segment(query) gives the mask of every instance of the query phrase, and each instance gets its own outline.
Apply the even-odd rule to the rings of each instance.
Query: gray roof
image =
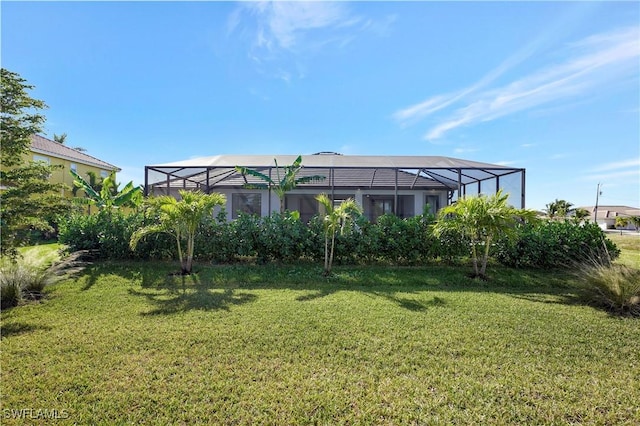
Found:
[[[361,187],[392,188],[396,186],[407,188],[457,188],[459,180],[462,184],[467,184],[525,171],[524,169],[441,156],[368,156],[342,155],[334,153],[319,153],[302,156],[303,169],[300,176],[313,175],[327,176],[325,181],[306,184],[304,186],[319,187]],[[292,164],[298,155],[220,155],[208,157],[204,157],[146,167],[150,185],[165,186],[168,178],[173,185],[186,187],[204,185],[209,187],[242,186],[245,182],[244,178],[235,171],[235,165],[257,170],[267,175],[271,169],[275,179],[275,160],[280,168]],[[246,176],[249,183],[259,182],[250,176]]]
[[[431,168],[469,168],[514,170],[510,167],[441,156],[372,156],[344,155],[332,153],[321,153],[302,156],[302,163],[304,167],[315,168],[395,168],[408,169]],[[218,156],[203,157],[158,165],[149,167],[232,167],[239,165],[250,168],[267,167],[273,167],[275,159],[280,167],[292,164],[298,155],[216,155]]]
[[[109,171],[113,170],[120,171],[121,169],[116,166],[101,160],[85,153],[69,147],[65,145],[48,139],[39,135],[33,135],[32,137],[31,150],[34,152],[83,164],[92,166]]]

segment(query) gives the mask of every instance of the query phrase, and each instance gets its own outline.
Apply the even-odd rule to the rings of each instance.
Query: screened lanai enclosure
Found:
[[[319,205],[315,198],[316,194],[325,193],[337,203],[351,197],[362,206],[365,216],[372,220],[383,214],[391,213],[403,217],[410,217],[427,212],[435,213],[444,206],[456,201],[460,197],[481,194],[493,194],[500,189],[509,194],[509,203],[518,208],[525,208],[525,169],[439,156],[358,156],[324,152],[302,156],[302,168],[296,177],[322,175],[323,179],[299,185],[285,195],[285,209],[299,211],[302,220],[306,221],[319,212]],[[238,173],[237,166],[257,171],[277,182],[284,177],[284,167],[292,164],[298,155],[219,155],[145,167],[145,194],[150,195],[171,195],[179,198],[178,190],[199,190],[206,193],[219,192],[227,196],[226,212],[229,219],[235,219],[241,212],[265,216],[280,209],[280,200],[271,189],[251,189],[252,184],[266,183],[253,175]]]

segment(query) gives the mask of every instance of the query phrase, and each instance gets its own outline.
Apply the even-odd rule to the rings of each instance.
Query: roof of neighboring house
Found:
[[[120,171],[121,169],[116,166],[101,160],[85,153],[69,147],[65,145],[48,139],[39,135],[33,135],[32,138],[31,151],[35,153],[42,154],[75,162],[97,167],[101,169]]]
[[[623,217],[627,217],[640,216],[640,208],[631,207],[627,206],[611,206],[599,205],[597,211],[597,215],[598,219],[614,219],[619,216]],[[584,207],[579,207],[588,211],[589,211],[591,217],[595,216],[595,206],[586,206]]]
[[[367,156],[345,155],[326,152],[302,156],[303,169],[298,176],[315,175],[324,175],[327,179],[322,182],[311,183],[304,186],[328,187],[333,185],[343,187],[395,187],[397,182],[397,187],[428,188],[457,187],[458,183],[467,184],[521,172],[525,169],[439,156]],[[241,166],[267,174],[272,170],[272,179],[276,179],[275,160],[280,168],[290,165],[296,160],[297,155],[217,155],[151,166],[147,166],[148,170],[160,173],[163,177],[148,173],[151,183],[163,186],[168,179],[185,186],[203,184],[211,186],[241,186],[245,179],[235,171],[235,166]],[[248,183],[260,182],[253,181],[251,176],[247,176]]]

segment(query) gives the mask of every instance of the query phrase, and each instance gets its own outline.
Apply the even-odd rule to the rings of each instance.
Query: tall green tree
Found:
[[[510,236],[515,234],[515,225],[521,221],[533,221],[537,218],[535,211],[524,209],[517,209],[507,204],[508,195],[500,191],[489,197],[481,195],[476,197],[468,197],[460,199],[455,203],[440,210],[438,214],[438,219],[434,227],[434,233],[439,236],[448,231],[452,231],[460,233],[469,239],[471,248],[471,254],[473,265],[474,277],[485,278],[489,252],[492,242],[499,236]]]
[[[575,210],[572,208],[574,204],[564,200],[554,199],[556,200],[546,205],[546,211],[547,215],[550,219],[561,218],[566,218],[567,215]]]
[[[1,227],[0,250],[3,255],[15,256],[17,246],[26,241],[27,230],[51,231],[53,218],[57,215],[68,211],[68,203],[61,194],[64,185],[49,183],[49,176],[56,167],[30,161],[28,155],[32,136],[41,132],[45,118],[41,111],[47,107],[43,101],[32,98],[28,92],[34,88],[18,74],[2,68],[0,78],[1,99],[0,148],[1,157],[0,172],[0,184],[2,188],[0,196],[0,223]]]
[[[86,198],[75,198],[77,203],[82,204],[94,205],[100,210],[106,209],[107,210],[123,207],[128,207],[135,208],[140,206],[143,200],[143,191],[141,186],[134,186],[132,181],[126,184],[122,190],[119,189],[119,185],[115,179],[115,172],[109,173],[111,174],[102,180],[100,191],[96,191],[91,183],[86,181],[78,174],[73,170],[69,170],[74,179],[74,186],[84,191]]]
[[[163,196],[150,199],[151,206],[158,213],[159,223],[147,226],[136,231],[132,236],[130,246],[133,251],[141,239],[149,234],[158,233],[166,233],[172,235],[176,241],[182,275],[190,275],[192,271],[195,237],[199,226],[205,217],[212,215],[214,208],[225,204],[226,200],[224,195],[219,193],[205,194],[201,192],[180,190],[180,200],[170,196]]]
[[[323,228],[325,241],[324,254],[324,275],[329,276],[331,273],[335,247],[335,241],[337,232],[342,232],[347,224],[362,213],[361,207],[352,199],[343,200],[339,206],[334,206],[333,201],[324,193],[316,196],[316,200],[320,202],[324,209]]]
[[[280,200],[280,213],[284,213],[285,209],[285,194],[293,189],[298,185],[311,182],[316,182],[324,180],[325,176],[318,175],[299,177],[297,176],[302,169],[302,157],[298,156],[292,165],[281,168],[279,167],[276,159],[274,159],[276,175],[274,179],[267,175],[257,171],[244,167],[236,166],[235,169],[244,176],[249,175],[260,179],[266,183],[248,184],[243,186],[248,189],[270,189],[274,191]]]

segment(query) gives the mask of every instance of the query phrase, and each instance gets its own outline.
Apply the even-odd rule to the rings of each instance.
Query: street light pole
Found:
[[[598,183],[597,188],[596,200],[595,204],[594,221],[596,224],[597,226],[597,219],[598,207],[599,195],[601,195],[601,193],[600,189],[601,183]]]

